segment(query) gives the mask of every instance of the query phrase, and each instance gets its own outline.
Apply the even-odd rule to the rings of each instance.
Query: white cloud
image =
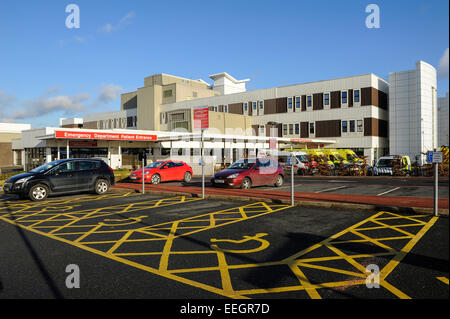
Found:
[[[442,78],[448,78],[449,76],[449,48],[446,48],[445,52],[444,50],[444,53],[439,62],[438,72],[438,76]]]
[[[16,97],[15,97],[4,92],[5,91],[0,90],[0,110],[1,110],[11,105],[12,102],[16,100]]]
[[[63,112],[63,116],[69,117],[78,116],[83,116],[89,112],[94,112],[100,108],[103,110],[110,107],[109,103],[120,97],[120,93],[124,90],[121,86],[113,84],[103,84],[97,88],[97,93],[92,99],[90,94],[86,92],[70,95],[59,94],[62,90],[60,86],[54,86],[44,91],[42,95],[38,97],[19,101],[15,97],[0,90],[0,121],[7,122],[19,120],[30,119],[46,116],[59,112]]]
[[[67,116],[85,110],[86,105],[84,103],[90,99],[90,93],[82,93],[71,96],[63,95],[52,97],[40,97],[36,99],[26,100],[21,103],[24,108],[13,113],[10,118],[15,120],[20,119],[26,119],[43,116],[54,112],[63,111]]]
[[[74,36],[70,38],[61,40],[60,39],[59,44],[62,46],[67,45],[71,43],[76,43],[80,44],[85,43],[91,39],[93,37],[89,35],[85,36]]]
[[[100,31],[107,33],[108,33],[119,30],[119,29],[128,24],[129,24],[132,19],[136,16],[134,11],[130,11],[132,12],[129,12],[124,16],[120,19],[118,23],[114,25],[110,23],[105,24],[104,26],[100,28]]]
[[[114,100],[118,98],[121,91],[124,89],[120,86],[112,84],[102,84],[101,87],[101,91],[99,97],[98,95],[98,100],[107,103]]]

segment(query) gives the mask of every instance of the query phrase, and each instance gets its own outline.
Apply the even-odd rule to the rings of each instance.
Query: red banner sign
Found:
[[[209,126],[209,111],[208,106],[204,108],[194,109],[193,114],[194,112],[194,129],[207,129]]]
[[[269,149],[277,149],[277,139],[271,138],[269,140]]]
[[[102,140],[115,140],[138,141],[156,141],[158,136],[154,135],[140,134],[116,133],[91,132],[83,131],[55,131],[55,138],[70,139],[79,139]]]
[[[292,137],[291,142],[298,142],[303,143],[308,142],[312,142],[312,140],[310,139],[297,139],[293,138]]]
[[[69,140],[69,146],[72,147],[97,147],[97,143],[98,144],[96,141],[86,140],[74,140],[76,141],[71,140],[70,142]]]

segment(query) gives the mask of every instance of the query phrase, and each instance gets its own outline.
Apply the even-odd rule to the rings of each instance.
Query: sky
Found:
[[[59,118],[82,117],[88,114],[120,110],[120,94],[133,91],[143,86],[144,77],[160,73],[170,74],[193,79],[202,79],[212,84],[211,74],[226,72],[238,79],[250,78],[246,90],[261,89],[369,73],[373,73],[387,80],[390,72],[414,69],[416,61],[423,60],[438,69],[438,97],[444,96],[449,87],[449,1],[399,1],[358,0],[335,1],[279,1],[253,0],[165,1],[73,0],[21,1],[1,0],[0,8],[0,122],[30,123],[34,127],[59,126]],[[365,12],[368,4],[376,4],[379,9],[379,28],[366,28],[366,18],[374,12]],[[66,12],[66,6],[76,4],[79,9],[79,28],[67,28],[66,21],[73,12]]]

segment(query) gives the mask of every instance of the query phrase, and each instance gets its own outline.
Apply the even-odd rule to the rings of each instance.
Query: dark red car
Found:
[[[228,168],[217,173],[210,179],[213,186],[223,185],[226,186],[239,187],[243,189],[248,189],[253,186],[266,185],[272,185],[279,187],[283,185],[284,179],[284,170],[278,162],[271,159],[241,159],[232,164]]]
[[[169,161],[159,161],[150,164],[145,167],[144,172],[144,182],[149,182],[153,184],[158,184],[165,181],[177,181],[182,180],[186,182],[190,182],[193,174],[192,168],[187,164],[183,162]],[[130,179],[133,181],[142,182],[142,169],[133,171],[130,175]]]

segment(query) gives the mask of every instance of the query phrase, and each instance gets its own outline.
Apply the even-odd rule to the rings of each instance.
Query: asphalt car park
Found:
[[[403,177],[347,177],[345,178],[294,176],[294,188],[295,192],[311,193],[354,194],[380,196],[400,196],[423,197],[433,197],[434,182],[432,179]],[[269,190],[274,192],[281,191],[290,191],[291,187],[291,178],[287,175],[284,179],[284,184],[280,187],[276,187],[269,185],[254,186],[252,189],[259,190]],[[163,183],[161,185],[182,186],[197,186],[201,187],[201,177],[193,177],[189,183],[180,181]],[[440,179],[439,182],[438,192],[439,198],[449,198],[449,186],[448,179]],[[205,180],[205,187],[213,187],[208,177]]]
[[[117,192],[99,196],[83,194],[53,197],[44,202],[32,202],[4,196],[0,200],[0,256],[0,298],[314,298],[448,298],[448,218],[418,213],[410,214],[387,211],[332,210],[328,209],[295,207],[275,202],[212,200],[186,195],[164,196],[131,192]],[[71,289],[66,286],[66,266],[74,264],[80,268],[80,289]],[[379,269],[379,287],[368,288],[369,269],[372,264]]]

